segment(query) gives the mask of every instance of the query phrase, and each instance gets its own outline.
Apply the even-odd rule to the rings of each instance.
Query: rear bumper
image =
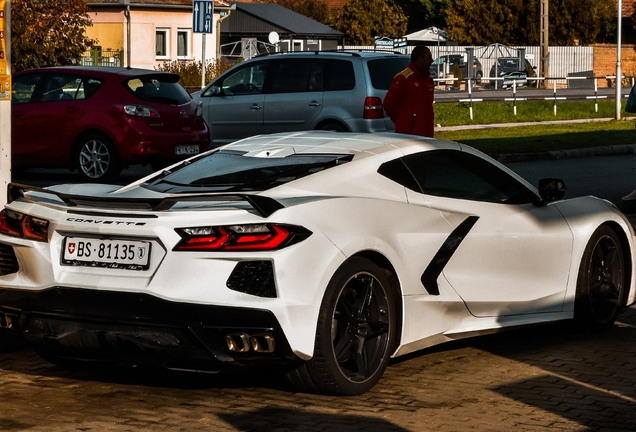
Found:
[[[202,153],[208,150],[210,146],[209,133],[207,127],[200,130],[193,131],[186,133],[175,133],[148,131],[141,133],[137,131],[129,130],[128,135],[121,137],[121,141],[117,144],[119,154],[122,161],[126,164],[139,163],[146,163],[158,160],[179,160],[195,155],[193,154],[177,154],[176,151],[177,146],[185,147],[194,146],[198,146],[198,153]]]
[[[271,312],[264,310],[170,302],[147,294],[100,291],[59,287],[37,292],[10,290],[0,290],[0,326],[16,332],[35,348],[61,358],[109,362],[132,365],[149,365],[169,368],[212,372],[245,367],[294,367],[302,362],[292,351],[278,322]]]

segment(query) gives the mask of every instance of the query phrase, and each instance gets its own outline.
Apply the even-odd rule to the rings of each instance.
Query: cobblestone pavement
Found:
[[[30,348],[22,346],[5,347],[0,353],[0,431],[308,431],[372,431],[384,432],[425,431],[507,431],[513,430],[598,431],[636,430],[636,306],[622,314],[614,327],[604,333],[589,333],[575,330],[570,323],[551,324],[451,343],[423,351],[391,364],[380,383],[371,392],[355,397],[329,397],[297,393],[276,376],[216,376],[131,369],[81,370],[59,367],[40,359]]]

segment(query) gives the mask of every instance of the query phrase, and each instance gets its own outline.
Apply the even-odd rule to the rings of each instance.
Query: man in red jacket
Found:
[[[416,46],[412,52],[410,65],[394,77],[383,102],[384,110],[395,124],[395,131],[401,133],[433,137],[434,133],[434,113],[433,109],[434,91],[434,82],[430,75],[430,67],[433,61],[430,49],[425,46]]]

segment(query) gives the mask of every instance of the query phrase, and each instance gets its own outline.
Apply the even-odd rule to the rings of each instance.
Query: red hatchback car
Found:
[[[13,75],[12,108],[12,164],[17,168],[48,167],[66,167],[77,170],[84,179],[90,181],[108,181],[117,176],[123,167],[132,164],[151,164],[155,167],[164,166],[172,162],[207,150],[209,146],[209,130],[201,115],[200,103],[194,100],[178,82],[179,76],[175,74],[150,70],[107,67],[51,67],[20,72]]]

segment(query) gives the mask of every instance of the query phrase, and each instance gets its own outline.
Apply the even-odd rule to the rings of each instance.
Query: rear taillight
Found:
[[[130,116],[149,118],[161,118],[160,114],[155,110],[151,108],[145,106],[139,105],[115,105],[121,112]]]
[[[309,237],[311,232],[301,227],[278,224],[251,224],[247,225],[209,226],[204,227],[180,228],[175,231],[183,238],[172,250],[179,251],[267,251],[281,249]]]
[[[4,208],[0,213],[0,233],[12,236],[46,242],[48,241],[48,235],[49,221]]]
[[[368,97],[365,99],[363,117],[365,119],[379,119],[384,117],[384,113],[381,99],[377,97]]]

